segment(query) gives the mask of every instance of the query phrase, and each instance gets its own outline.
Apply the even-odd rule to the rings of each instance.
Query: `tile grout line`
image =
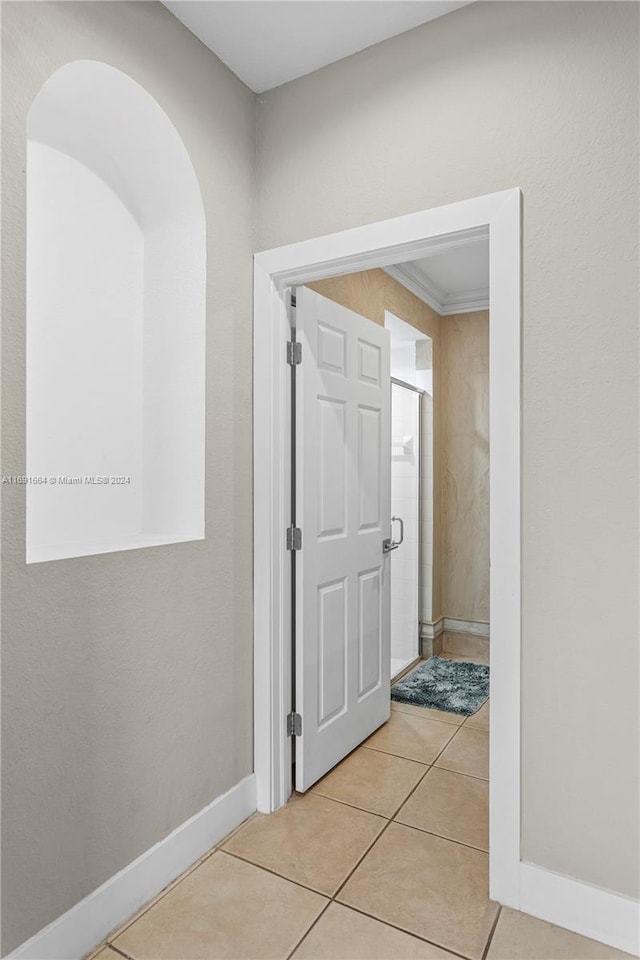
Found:
[[[426,768],[420,775],[417,781],[407,794],[398,808],[394,808],[394,812],[390,815],[377,812],[357,805],[330,795],[323,794],[318,790],[312,789],[313,794],[344,805],[357,810],[389,820],[393,820],[399,811],[423,780],[432,768],[432,764],[419,763]],[[396,758],[399,759],[407,759],[405,758]]]
[[[466,776],[471,779],[478,780],[482,782],[489,783],[490,781],[489,777],[482,777],[472,774],[466,773],[443,766],[445,765],[441,765],[436,768],[442,770],[448,773],[456,774],[462,776]]]
[[[495,919],[490,931],[482,956],[481,960],[486,960],[490,947],[494,937],[501,914],[503,908],[501,904],[498,904],[498,908]]]
[[[127,960],[134,960],[134,958],[130,955],[126,953],[119,948],[112,945],[113,944],[108,944],[105,949],[111,950],[119,955],[123,957]]]
[[[437,754],[434,760],[427,764],[430,767],[434,766],[440,758],[442,754],[452,742],[464,725],[454,727],[453,725],[447,724],[448,727],[452,727],[454,731],[441,749]],[[408,757],[395,753],[390,752],[374,746],[367,746],[367,749],[372,749],[390,756],[394,756],[399,759],[411,760],[414,762],[425,764],[425,761],[418,761],[413,758]],[[361,746],[366,746],[366,743]]]
[[[386,831],[393,820],[388,819],[380,832],[367,847],[363,853],[358,859],[343,881],[335,891],[331,899],[333,902],[341,892],[365,858],[377,843]]]
[[[391,822],[398,824],[396,825],[409,829],[449,842],[483,854],[488,857],[490,853],[486,850],[468,843],[438,834],[410,824],[395,819]]]
[[[429,716],[422,717],[412,711],[403,710],[398,707],[392,708],[392,713],[401,713],[407,716],[413,716],[420,720],[431,720],[438,723],[443,723],[450,727],[460,728],[465,725],[467,718],[458,723],[429,715]],[[423,709],[431,709],[429,708],[420,708]]]
[[[219,852],[256,868],[285,881],[293,884],[302,889],[322,897],[330,901],[331,895],[316,888],[307,885],[298,880],[296,880],[277,872],[273,869],[250,860],[236,852],[220,849]]]
[[[318,923],[321,918],[326,912],[334,901],[331,898],[326,904],[307,930],[302,935],[288,954],[286,960],[290,960],[306,938]]]

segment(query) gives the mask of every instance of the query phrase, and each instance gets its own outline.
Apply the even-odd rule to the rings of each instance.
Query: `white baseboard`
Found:
[[[523,861],[520,865],[520,907],[521,911],[633,955],[640,956],[640,902],[613,892],[553,872]]]
[[[446,631],[469,635],[477,637],[486,638],[490,638],[490,626],[489,622],[481,621],[468,621],[455,618],[450,618],[442,617],[432,623],[426,622],[420,622],[420,638],[423,639],[433,640]]]
[[[78,960],[198,859],[256,810],[256,777],[253,773],[192,817],[73,907],[8,955],[7,960]]]
[[[444,618],[440,618],[432,623],[426,622],[420,622],[420,639],[433,640],[444,631]]]
[[[445,618],[443,620],[443,629],[446,631],[469,635],[477,637],[489,638],[490,634],[490,626],[489,622],[479,621],[468,621],[455,618]]]

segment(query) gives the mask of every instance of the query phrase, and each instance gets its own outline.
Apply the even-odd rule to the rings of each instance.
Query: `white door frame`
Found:
[[[521,454],[521,192],[515,188],[257,253],[254,259],[254,709],[255,763],[258,811],[269,813],[286,803],[291,791],[291,754],[285,724],[290,707],[290,563],[285,534],[289,519],[290,469],[289,369],[285,357],[289,328],[284,292],[290,285],[402,262],[488,235],[490,242],[490,603],[491,607],[490,844],[490,897],[504,904],[519,907],[520,847]]]

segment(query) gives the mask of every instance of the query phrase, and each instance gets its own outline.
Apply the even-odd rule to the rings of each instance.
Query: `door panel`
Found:
[[[390,398],[389,331],[307,289],[298,287],[296,311],[297,339],[302,342],[302,363],[296,374],[297,451],[296,458],[297,525],[303,530],[302,550],[296,552],[296,711],[302,715],[302,735],[296,738],[296,790],[306,790],[389,717],[390,709],[390,561],[381,548],[390,526]]]
[[[358,473],[359,531],[380,531],[381,527],[380,479],[381,463],[381,409],[358,406],[357,438],[358,460]]]
[[[380,570],[376,569],[359,574],[359,630],[358,634],[359,676],[358,701],[379,687],[381,677],[382,639]]]
[[[346,406],[343,402],[320,397],[318,401],[318,435],[320,470],[318,498],[318,539],[346,535],[347,458],[346,453]]]

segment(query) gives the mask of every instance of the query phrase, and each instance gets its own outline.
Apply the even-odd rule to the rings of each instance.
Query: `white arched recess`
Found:
[[[85,60],[68,63],[52,75],[35,98],[28,115],[27,176],[27,485],[26,561],[35,562],[204,538],[204,449],[206,238],[204,209],[195,171],[180,135],[155,99],[130,77],[105,63]]]

